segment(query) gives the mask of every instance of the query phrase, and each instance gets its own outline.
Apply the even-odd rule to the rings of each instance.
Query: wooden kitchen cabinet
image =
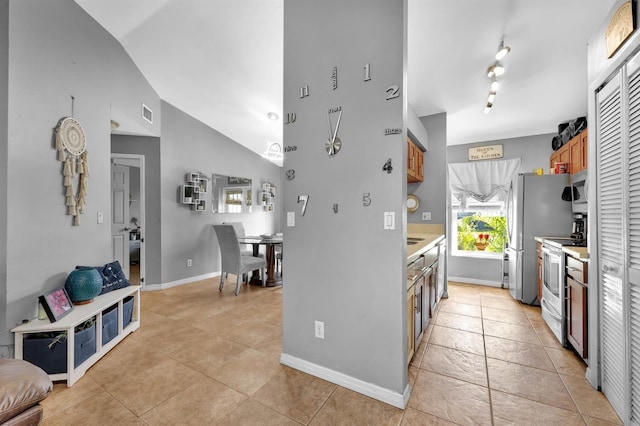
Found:
[[[587,268],[585,263],[568,255],[566,259],[567,306],[567,339],[579,355],[583,358],[587,358],[587,343],[588,339],[587,330]]]
[[[567,162],[568,172],[574,174],[587,169],[587,147],[588,133],[586,129],[565,144],[559,149],[552,153],[549,160],[550,168],[554,168],[556,162]]]
[[[407,138],[407,181],[411,183],[422,182],[424,181],[424,155],[421,149],[409,138]]]

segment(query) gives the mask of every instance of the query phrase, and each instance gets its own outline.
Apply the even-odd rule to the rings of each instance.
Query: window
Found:
[[[243,189],[230,189],[224,188],[225,198],[225,203],[227,206],[227,213],[241,213],[242,209]]]
[[[492,257],[501,258],[506,240],[506,212],[503,203],[495,197],[483,203],[472,199],[467,200],[467,208],[463,209],[460,202],[452,196],[452,238],[453,242],[452,255],[482,257]]]

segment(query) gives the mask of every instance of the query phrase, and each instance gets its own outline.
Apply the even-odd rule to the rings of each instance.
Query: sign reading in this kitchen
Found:
[[[483,146],[473,147],[468,149],[468,159],[471,161],[477,160],[498,159],[503,157],[503,145],[492,145],[488,146]]]

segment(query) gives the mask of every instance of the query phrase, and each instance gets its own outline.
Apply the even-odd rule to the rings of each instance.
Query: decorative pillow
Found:
[[[100,294],[104,294],[114,290],[120,289],[130,285],[121,267],[121,266],[117,260],[100,267],[95,267],[102,277],[103,281],[102,290]],[[76,266],[76,269],[83,267],[81,266]]]

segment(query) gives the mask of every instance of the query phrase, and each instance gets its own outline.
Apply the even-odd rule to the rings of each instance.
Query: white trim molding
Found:
[[[401,409],[405,409],[411,392],[411,388],[408,384],[402,394],[361,380],[336,371],[298,358],[282,352],[280,360],[281,364],[285,365],[325,380],[383,402]]]
[[[486,280],[464,277],[448,276],[447,280],[451,282],[457,282],[469,284],[474,284],[487,286],[494,287],[501,287],[502,283],[498,281]]]
[[[199,281],[220,276],[222,271],[217,271],[215,272],[187,278],[166,283],[156,284],[148,284],[143,287],[143,291],[154,291],[163,290],[182,285],[188,284]]]

